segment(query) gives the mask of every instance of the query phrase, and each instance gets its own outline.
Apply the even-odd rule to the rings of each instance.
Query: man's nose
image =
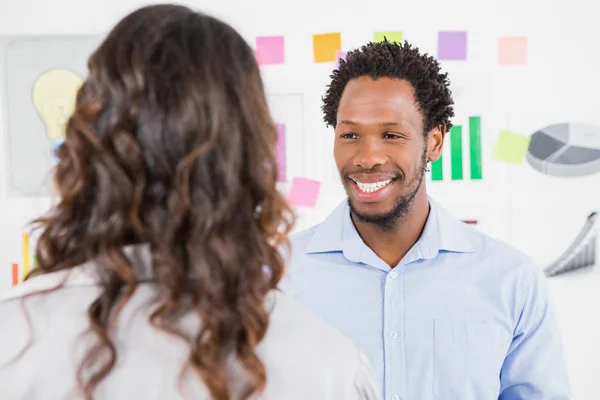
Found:
[[[381,143],[377,139],[371,138],[367,138],[359,144],[354,160],[354,164],[358,167],[368,170],[376,167],[385,164],[386,158]]]

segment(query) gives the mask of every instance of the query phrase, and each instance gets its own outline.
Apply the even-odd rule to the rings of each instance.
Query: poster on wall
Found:
[[[548,265],[544,266],[544,272],[546,276],[551,277],[562,275],[586,268],[591,268],[596,266],[598,258],[597,250],[599,213],[593,210],[588,216],[579,232],[572,241],[570,245],[563,251],[561,255]]]
[[[544,200],[536,198],[528,198],[514,199],[509,207],[508,220],[508,242],[532,258],[540,269],[544,270],[547,276],[557,276],[577,270],[592,268],[597,262],[597,239],[597,220],[598,202],[593,198],[566,200],[548,197]]]
[[[27,274],[35,268],[36,264],[36,260],[35,253],[39,231],[33,231],[33,225],[30,223],[43,212],[33,207],[31,210],[26,210],[6,209],[0,210],[0,219],[2,222],[0,232],[0,294],[12,286],[20,283]]]
[[[506,128],[504,135],[511,135],[510,144],[508,137],[503,141],[514,149],[512,159],[505,163],[506,173],[506,182],[508,190],[525,194],[538,195],[551,193],[567,199],[582,196],[595,196],[600,200],[600,128],[600,118],[596,110],[574,109],[563,108],[556,110],[546,110],[534,112],[511,112],[506,117]]]
[[[594,110],[564,107],[560,109],[548,109],[526,112],[521,110],[507,114],[504,130],[500,134],[495,154],[505,169],[505,190],[511,205],[509,220],[509,240],[511,244],[530,255],[550,277],[593,266],[596,262],[596,214],[600,209],[600,129],[600,119]]]
[[[273,94],[267,94],[267,103],[278,132],[277,156],[279,171],[279,181],[282,187],[287,188],[294,177],[301,177],[305,175],[304,141],[305,137],[303,133],[304,128],[303,109],[303,95],[298,93],[275,93]]]
[[[503,233],[501,229],[503,225],[499,219],[503,217],[498,213],[494,211],[493,205],[477,201],[445,201],[437,204],[442,207],[453,216],[468,226],[493,237],[501,237]]]
[[[50,195],[51,180],[48,175],[55,164],[54,152],[63,140],[65,124],[74,107],[75,95],[87,73],[87,59],[102,39],[94,36],[80,36],[46,37],[0,37],[2,68],[2,102],[5,106],[5,154],[7,170],[8,197],[45,197]]]
[[[427,176],[427,183],[430,192],[442,196],[450,196],[463,190],[467,190],[471,192],[490,192],[497,183],[499,172],[492,161],[493,137],[492,133],[496,128],[496,117],[494,113],[493,94],[494,81],[491,73],[481,71],[454,71],[449,73],[450,87],[453,95],[455,115],[452,119],[453,127],[446,133],[441,158],[429,165],[430,172]]]

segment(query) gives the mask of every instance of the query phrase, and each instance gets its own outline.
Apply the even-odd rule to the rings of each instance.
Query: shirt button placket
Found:
[[[404,266],[399,266],[389,272],[385,283],[384,304],[384,322],[383,326],[387,337],[384,344],[385,354],[384,358],[386,367],[385,386],[386,398],[390,400],[402,400],[401,393],[405,378],[404,351],[404,344],[402,340],[404,329],[404,301],[402,277],[402,272],[400,269]]]

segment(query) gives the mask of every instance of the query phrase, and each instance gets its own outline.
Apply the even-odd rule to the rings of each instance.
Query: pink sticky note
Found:
[[[515,36],[513,37],[500,37],[498,40],[498,64],[504,66],[527,65],[527,57],[528,41],[526,36]]]
[[[447,31],[445,32],[439,32],[438,37],[438,59],[443,60],[467,60],[467,32],[461,31]]]
[[[339,63],[340,59],[346,60],[347,52],[340,50],[336,52],[336,68],[339,68]]]
[[[284,64],[284,36],[262,36],[256,38],[256,54],[258,65],[263,65]]]
[[[288,200],[292,205],[308,207],[314,208],[316,204],[321,183],[318,181],[305,178],[294,177],[290,191],[288,195]]]
[[[286,162],[286,132],[284,124],[277,124],[276,127],[278,133],[278,137],[276,150],[278,167],[278,181],[286,181],[287,177]]]

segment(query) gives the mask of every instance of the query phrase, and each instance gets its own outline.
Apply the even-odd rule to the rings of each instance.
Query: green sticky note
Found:
[[[527,152],[531,137],[525,136],[506,130],[502,130],[497,140],[493,155],[494,158],[518,165],[522,164]]]
[[[403,39],[403,33],[401,32],[395,31],[397,32],[375,32],[374,35],[374,42],[382,42],[384,39],[384,37],[388,39],[386,40],[391,43],[395,42],[401,44]]]

